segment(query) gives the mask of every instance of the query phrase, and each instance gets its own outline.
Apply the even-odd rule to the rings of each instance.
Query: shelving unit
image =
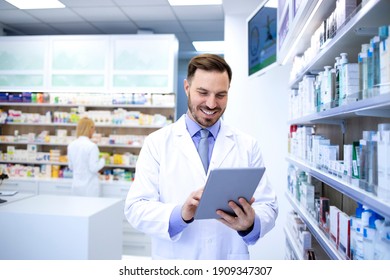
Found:
[[[77,108],[81,105],[86,110],[98,108],[103,108],[109,110],[121,108],[131,110],[135,110],[140,112],[160,114],[164,116],[168,121],[175,113],[175,105],[131,104],[62,104],[44,103],[0,102],[0,106],[5,112],[8,109],[16,109],[30,113],[35,113],[42,114],[42,112],[50,111],[51,115],[60,108],[69,112],[72,108]],[[37,136],[42,130],[49,131],[50,135],[54,135],[57,129],[60,128],[67,131],[67,136],[71,136],[76,127],[77,123],[51,122],[45,123],[7,122],[1,128],[0,135],[13,135],[17,128],[19,135],[33,131]],[[96,123],[97,133],[110,134],[138,135],[144,137],[151,132],[163,127],[167,123],[161,124],[124,124]],[[40,151],[47,152],[52,149],[56,149],[60,150],[62,155],[66,155],[66,148],[69,143],[65,143],[62,139],[59,143],[55,143],[36,141],[13,141],[0,141],[0,147],[3,147],[1,152],[6,153],[5,146],[19,146],[36,145]],[[101,152],[118,153],[131,151],[133,154],[138,155],[143,143],[135,144],[107,144],[98,145]],[[67,166],[67,162],[62,162],[47,160],[38,161],[8,160],[0,159],[0,163],[34,165],[39,165],[43,164],[52,165]],[[126,165],[122,164],[106,164],[105,169],[121,168],[135,170],[135,164]],[[90,95],[91,99],[93,99],[93,94]]]
[[[16,138],[0,141],[0,151],[4,153],[7,146],[15,146],[18,150],[31,145],[36,145],[38,151],[47,152],[54,149],[61,151],[61,155],[66,155],[67,141],[37,140],[40,132],[48,131],[49,138],[54,138],[58,129],[65,130],[69,137],[76,128],[76,123],[54,122],[54,112],[70,112],[74,108],[83,107],[88,110],[103,111],[113,111],[120,108],[129,111],[138,111],[146,115],[158,114],[166,117],[167,122],[153,122],[127,123],[95,121],[97,132],[103,135],[127,136],[131,135],[143,137],[175,120],[178,55],[178,41],[173,34],[155,35],[138,35],[129,35],[3,36],[0,40],[0,55],[4,61],[0,70],[0,93],[17,93],[28,92],[50,94],[66,94],[63,99],[40,102],[8,102],[1,95],[0,110],[16,109],[24,113],[37,113],[44,116],[47,111],[51,112],[51,121],[28,123],[2,123],[0,127],[0,136],[15,136],[16,129],[18,135],[35,134],[35,140],[28,138],[20,141]],[[15,190],[21,193],[67,195],[71,195],[71,179],[65,178],[28,177],[24,174],[9,174],[10,178],[2,183],[1,190]],[[134,230],[123,216],[123,254],[136,255],[150,255],[150,238],[144,234]],[[124,201],[131,183],[126,177],[123,181],[101,180],[102,196],[120,198]],[[129,144],[122,141],[113,144],[109,141],[103,141],[98,146],[100,151],[115,154],[130,153],[137,156],[141,149],[142,143]],[[7,159],[0,160],[0,164],[13,164],[17,163],[34,167],[48,165],[67,166],[65,162],[11,160]],[[130,165],[118,164],[106,164],[105,169],[123,169],[130,172],[135,172],[135,163]],[[124,99],[114,97],[126,95],[133,97],[138,94],[148,95],[149,99],[145,103],[129,98]],[[159,97],[164,95],[172,97],[169,103]],[[85,94],[93,94],[90,98],[85,99]]]
[[[303,209],[297,204],[295,199],[290,196],[291,195],[286,194],[287,198],[294,209],[304,221],[312,234],[316,239],[331,259],[344,260],[345,258],[338,251],[334,244],[330,240],[324,232],[319,228],[317,223],[311,215],[307,211]]]
[[[340,158],[342,154],[343,144],[349,144],[361,138],[363,130],[377,130],[378,123],[390,122],[390,91],[389,93],[358,101],[288,121],[289,125],[304,125],[313,126],[318,133],[331,139],[331,143],[340,147]],[[348,53],[348,62],[357,62],[357,57],[362,44],[368,43],[375,34],[362,34],[368,30],[375,30],[382,25],[389,25],[390,2],[382,0],[370,0],[364,5],[359,6],[347,21],[337,31],[333,38],[329,39],[318,52],[297,75],[290,80],[289,86],[291,90],[297,89],[304,76],[308,74],[315,74],[324,69],[325,65],[334,65],[335,58],[344,52]],[[390,218],[390,203],[382,200],[370,193],[356,186],[348,178],[342,178],[289,155],[286,159],[289,163],[322,182],[322,189],[338,198],[335,206],[349,215],[353,215],[352,209],[356,208],[356,202],[363,204],[384,217]],[[302,25],[291,25],[280,52],[280,60],[291,60],[291,57],[287,57],[289,48],[295,43],[294,38],[299,38],[291,56],[301,54],[309,45],[311,40],[308,40],[319,25],[329,15],[335,7],[335,1],[302,1],[300,9],[295,20],[300,21]],[[309,212],[302,208],[296,199],[286,192],[286,196],[292,207],[304,221],[315,238],[331,259],[347,259],[339,251],[323,230],[319,227],[317,222]]]
[[[366,205],[371,209],[380,214],[386,217],[390,217],[390,203],[384,201],[379,199],[372,194],[365,191],[354,186],[350,183],[339,178],[324,171],[311,166],[299,160],[289,157],[286,159],[290,163],[326,184],[330,186],[337,191],[346,195],[349,197]]]

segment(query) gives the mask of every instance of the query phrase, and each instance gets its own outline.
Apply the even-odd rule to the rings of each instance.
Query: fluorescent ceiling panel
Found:
[[[265,7],[273,8],[277,8],[278,6],[278,1],[276,0],[269,0],[265,5]]]
[[[60,2],[56,0],[4,0],[6,1],[12,5],[20,9],[44,9],[61,8],[65,8],[65,5]]]
[[[222,0],[168,0],[171,6],[186,6],[203,5],[222,5]]]
[[[221,53],[224,53],[224,41],[193,41],[192,43],[196,50],[196,51],[201,52]]]

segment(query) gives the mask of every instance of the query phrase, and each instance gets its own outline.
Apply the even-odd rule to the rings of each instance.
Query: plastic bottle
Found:
[[[353,259],[360,260],[364,260],[364,240],[364,228],[368,226],[369,224],[369,220],[372,214],[372,211],[370,210],[365,206],[363,206],[363,211],[361,215],[361,222],[360,227],[356,228],[356,237],[355,258]]]
[[[388,30],[387,26],[382,26],[378,28],[378,35],[372,38],[371,40],[372,56],[372,60],[371,69],[372,73],[373,85],[372,96],[375,96],[379,94],[379,86],[381,82],[381,75],[380,70],[381,72],[380,59],[380,45],[388,36]]]
[[[339,87],[339,106],[340,106],[346,103],[346,92],[347,94],[346,88],[345,77],[346,79],[345,67],[344,67],[348,62],[347,53],[341,53],[340,56],[341,56],[340,63],[340,68]]]
[[[377,177],[378,175],[378,180],[377,197],[385,201],[390,202],[390,182],[388,172],[390,169],[389,157],[390,153],[390,123],[382,123],[378,125],[378,140],[377,144],[378,144],[377,148],[378,172]]]
[[[355,211],[355,216],[351,216],[350,227],[350,256],[351,259],[357,259],[357,255],[358,239],[363,237],[362,236],[362,220],[361,220],[363,209],[364,211],[362,204],[358,203],[358,206]]]
[[[367,53],[367,92],[368,98],[372,97],[373,95],[374,80],[373,65],[374,62],[373,57],[373,39],[371,39]]]
[[[379,36],[381,37],[380,48],[380,84],[381,82],[380,90],[380,94],[386,94],[390,92],[390,53],[389,48],[390,40],[388,36],[389,26],[383,26],[379,27]]]
[[[324,110],[327,110],[331,108],[331,83],[330,85],[331,78],[331,74],[330,72],[331,66],[324,66],[325,72],[324,70],[321,84],[321,99],[323,106]]]
[[[363,97],[363,61],[364,55],[361,51],[358,55],[358,62],[359,80],[359,89],[358,98],[360,101]]]
[[[334,105],[335,107],[339,106],[339,99],[340,93],[339,95],[340,87],[340,63],[341,57],[337,57],[335,58],[336,62],[334,66],[335,72],[335,86]]]
[[[380,67],[379,60],[380,62],[379,55],[380,38],[379,36],[375,36],[370,41],[371,45],[372,55],[372,62],[370,65],[370,70],[368,70],[372,72],[372,95],[370,96],[375,96],[379,94],[379,90],[378,89],[380,82]]]
[[[375,194],[373,195],[377,195],[378,181],[378,136],[376,132],[375,132],[373,133],[372,133],[370,138],[367,142],[368,153],[367,156],[367,184],[365,189],[366,191]]]
[[[363,245],[364,259],[367,260],[373,260],[374,258],[374,250],[377,231],[376,226],[376,221],[379,220],[383,220],[383,217],[382,217],[376,213],[371,210],[367,210],[371,212],[371,214],[369,218],[368,225],[364,227],[363,232]]]
[[[316,110],[317,112],[321,112],[322,110],[321,90],[321,88],[322,76],[323,72],[320,72],[316,77],[315,84],[315,88],[316,104],[315,102]]]
[[[360,142],[359,151],[359,161],[360,171],[359,176],[360,174],[359,187],[362,189],[367,190],[368,188],[368,183],[369,161],[369,157],[370,159],[369,150],[370,146],[368,144],[371,140],[372,142],[372,136],[377,132],[373,131],[363,131],[363,138],[358,142]]]
[[[390,258],[390,221],[385,219],[386,220],[376,220],[375,223],[377,230],[374,243],[374,259],[377,260],[389,260]]]
[[[360,76],[360,72],[359,75],[360,77],[361,75],[362,82],[362,99],[365,99],[369,97],[368,90],[368,60],[369,44],[363,44],[362,46],[360,56],[361,54],[362,72]]]

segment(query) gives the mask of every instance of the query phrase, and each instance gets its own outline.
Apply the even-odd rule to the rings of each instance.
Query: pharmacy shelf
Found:
[[[282,64],[287,63],[292,61],[294,56],[304,53],[311,41],[312,34],[316,31],[320,24],[318,20],[324,18],[329,15],[328,11],[335,8],[335,1],[323,0],[317,5],[316,1],[310,0],[302,0],[298,9],[293,19],[289,19],[288,32],[278,52],[278,62]],[[293,9],[293,7],[289,7],[285,4],[285,11],[281,18],[281,22],[285,16],[289,17],[289,9]],[[304,24],[309,21],[310,24]],[[279,34],[282,30],[278,30]],[[282,27],[282,24],[279,26]]]
[[[9,184],[18,183],[24,183],[28,182],[37,183],[53,183],[53,184],[61,182],[62,183],[67,183],[71,184],[72,182],[72,178],[57,178],[35,177],[14,177],[10,176],[5,182],[9,185]],[[118,183],[121,190],[128,190],[132,183],[132,181],[116,180],[100,180],[99,182],[102,184],[109,186],[113,186],[118,187]]]
[[[39,127],[46,126],[51,126],[70,127],[75,127],[78,125],[74,123],[25,123],[11,122],[7,122],[6,125],[21,126],[41,126]],[[142,128],[152,129],[156,129],[164,127],[164,125],[124,125],[104,124],[96,124],[95,127],[119,128],[137,128],[144,129]]]
[[[285,226],[284,225],[284,229],[283,227],[286,236],[287,242],[290,244],[293,251],[298,260],[305,260],[304,256],[303,256],[301,251],[297,243],[295,238],[292,235],[292,234],[289,229]]]
[[[18,141],[13,142],[9,141],[0,141],[0,144],[11,145],[28,145],[47,146],[55,146],[53,147],[66,146],[70,144],[68,143],[54,143],[38,142]],[[138,149],[142,148],[142,145],[137,145],[117,144],[98,144],[97,143],[98,147],[117,148],[133,148]]]
[[[330,186],[334,189],[363,204],[367,206],[374,211],[386,217],[390,217],[390,203],[384,201],[379,199],[371,193],[369,193],[337,177],[322,170],[316,168],[300,160],[290,157],[286,157],[287,161],[321,181]]]
[[[290,82],[290,88],[297,88],[304,75],[313,73],[317,73],[324,70],[324,66],[329,65],[334,65],[336,57],[345,52],[348,53],[348,58],[349,62],[357,62],[358,53],[360,52],[361,45],[368,42],[370,37],[373,37],[374,34],[363,34],[366,30],[372,27],[385,25],[389,25],[389,19],[390,1],[386,0],[370,0],[365,5],[361,6],[346,24],[337,30],[336,34],[333,38],[328,40],[319,52],[301,72],[295,79]],[[318,27],[320,25],[314,23],[319,18],[313,17],[313,24]],[[332,2],[334,1],[323,1],[322,2]]]
[[[116,168],[120,168],[133,169],[137,166],[133,165],[129,165],[115,164],[114,164],[107,164],[103,167],[107,168],[105,167]]]
[[[379,117],[383,117],[390,118],[390,93],[386,93],[388,94],[384,94],[370,98],[357,101],[350,104],[345,105],[333,108],[328,110],[313,114],[300,118],[288,121],[289,124],[310,124],[322,122],[327,123],[325,122],[331,123],[332,121],[336,124],[342,124],[344,119],[362,116]]]
[[[55,165],[66,166],[69,164],[65,162],[43,161],[33,161],[15,160],[0,160],[0,163],[13,164],[18,164],[35,165],[44,165],[42,164],[51,165]]]
[[[301,208],[296,201],[291,195],[286,192],[285,194],[290,203],[294,209],[299,215],[305,223],[308,228],[312,234],[316,239],[321,246],[331,259],[340,260],[347,260],[344,256],[339,253],[337,249],[325,233],[318,227],[318,223],[314,219],[306,210]]]
[[[135,108],[142,109],[173,109],[176,107],[173,105],[159,105],[137,104],[67,104],[45,103],[38,103],[18,102],[0,102],[0,106],[19,107],[60,107],[66,108],[73,107],[77,107],[100,108],[132,108],[137,109]]]
[[[63,162],[43,161],[33,161],[13,160],[0,160],[0,163],[13,164],[17,164],[36,165],[42,165],[44,164],[49,165],[53,165],[68,166],[68,164],[67,162]],[[108,168],[117,168],[134,169],[135,167],[135,165],[131,165],[113,164],[107,164],[103,167]]]

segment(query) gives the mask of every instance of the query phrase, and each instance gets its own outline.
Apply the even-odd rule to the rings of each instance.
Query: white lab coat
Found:
[[[72,190],[72,195],[85,196],[100,196],[100,188],[98,175],[98,171],[104,167],[105,162],[103,158],[99,159],[99,150],[96,144],[91,141],[87,136],[80,136],[69,144],[67,153],[68,159],[68,166],[73,171]]]
[[[125,208],[125,214],[128,220],[133,227],[150,235],[152,240],[152,259],[249,259],[248,245],[235,231],[216,220],[195,220],[180,233],[171,238],[168,232],[170,215],[176,205],[182,205],[190,193],[205,185],[206,177],[203,166],[194,144],[186,128],[185,118],[183,115],[177,122],[150,134],[145,140],[137,162],[135,179],[128,193]],[[222,121],[221,126],[214,148],[210,163],[209,170],[224,167],[245,167],[264,166],[258,143],[252,138],[226,125]],[[260,219],[261,227],[260,238],[271,230],[274,226],[278,211],[275,193],[268,184],[265,173],[254,195],[256,200],[253,206]]]

